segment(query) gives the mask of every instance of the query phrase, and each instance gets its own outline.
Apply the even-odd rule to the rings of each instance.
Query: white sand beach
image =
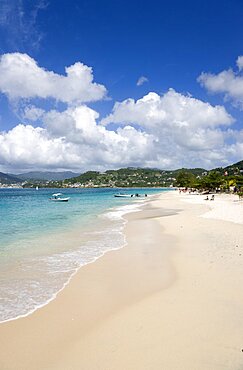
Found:
[[[237,370],[243,368],[243,296],[242,292],[243,280],[242,268],[243,264],[243,202],[239,202],[236,196],[216,195],[214,201],[205,201],[201,195],[180,194],[176,191],[171,191],[154,198],[149,199],[141,212],[132,213],[126,216],[128,222],[125,228],[127,244],[123,249],[110,252],[95,262],[80,269],[71,282],[54,300],[28,317],[5,323],[0,325],[0,370],[49,370],[135,370]]]

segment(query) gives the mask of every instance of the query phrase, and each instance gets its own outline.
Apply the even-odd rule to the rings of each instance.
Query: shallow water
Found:
[[[70,202],[60,203],[48,201],[55,189],[41,189],[37,191],[33,189],[0,189],[0,321],[12,320],[18,317],[27,315],[53,299],[56,295],[69,281],[71,277],[81,266],[93,262],[108,251],[122,247],[125,243],[123,232],[125,221],[122,216],[126,213],[138,210],[147,198],[116,198],[112,196],[119,190],[115,189],[64,189],[65,196],[70,196]],[[169,189],[129,189],[128,193],[145,193],[149,196]]]

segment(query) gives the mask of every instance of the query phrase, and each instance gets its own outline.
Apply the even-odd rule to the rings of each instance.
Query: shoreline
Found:
[[[70,243],[75,243],[78,252],[79,248],[81,253],[82,249],[82,244],[93,242],[94,235],[97,225],[100,231],[101,227],[101,223],[105,223],[114,222],[115,227],[120,223],[121,230],[115,232],[122,236],[123,241],[120,240],[119,245],[109,247],[109,249],[101,250],[99,255],[93,257],[91,260],[84,262],[71,270],[68,277],[63,281],[62,286],[51,295],[47,300],[26,312],[4,320],[0,320],[0,325],[9,322],[30,316],[35,312],[44,307],[57,298],[57,297],[70,283],[74,276],[78,273],[80,269],[87,265],[94,263],[105,255],[106,253],[118,250],[126,245],[124,230],[127,221],[125,216],[131,213],[139,212],[149,199],[147,198],[139,198],[131,203],[123,204],[119,204],[107,209],[98,215],[98,219],[96,221],[96,227],[92,226],[88,223],[88,231],[89,237],[80,240],[80,227],[78,222],[76,221],[77,225],[71,225],[71,230],[61,233],[61,239],[58,232],[58,243],[55,239],[54,243],[60,245],[66,240]],[[40,235],[38,244],[51,244],[53,239],[52,233],[45,235]],[[160,193],[156,193],[154,194],[150,194],[149,201],[157,198]],[[100,238],[102,239],[96,241],[97,243],[102,242],[105,235]],[[85,227],[83,231],[87,234],[87,228]],[[65,253],[65,249],[64,247],[63,253]]]
[[[108,222],[109,218],[108,216],[110,213],[118,216],[114,219],[109,220],[115,222],[117,221],[121,223],[122,232],[118,231],[117,232],[122,234],[124,238],[122,244],[100,252],[100,255],[96,256],[92,260],[85,262],[77,267],[71,271],[70,269],[70,276],[63,283],[62,287],[53,293],[51,297],[41,304],[35,307],[28,312],[19,315],[11,318],[0,321],[0,325],[6,323],[28,317],[40,309],[41,309],[57,298],[57,297],[70,283],[74,276],[78,273],[80,269],[87,265],[94,263],[101,258],[107,253],[109,252],[118,250],[126,245],[125,235],[123,231],[127,220],[123,216],[132,212],[139,212],[141,208],[145,204],[140,204],[140,202],[132,202],[134,203],[121,204],[111,208],[106,209],[105,211],[98,215],[98,224],[104,222]],[[71,231],[65,232],[62,235],[62,239],[67,239],[71,243],[73,232],[75,235],[80,233],[80,227],[71,225]],[[40,236],[41,243],[50,243],[50,238],[53,238],[52,234],[48,235]],[[77,245],[80,243],[84,243],[84,241],[79,241],[78,236],[80,235],[76,235],[73,240]],[[94,227],[89,226],[89,233],[94,233]],[[159,195],[158,194],[150,195],[150,199]],[[89,243],[93,238],[87,240]],[[78,247],[82,249],[82,246]]]
[[[243,307],[240,291],[242,280],[239,259],[234,250],[226,248],[229,243],[234,243],[242,237],[241,225],[199,217],[209,209],[205,204],[195,204],[181,202],[182,198],[175,192],[161,194],[157,199],[149,200],[141,212],[128,214],[125,229],[128,244],[124,247],[106,254],[94,263],[82,267],[56,299],[26,318],[0,324],[0,342],[2,350],[0,357],[0,367],[4,369],[78,369],[83,368],[92,370],[109,369],[156,369],[164,368],[172,370],[179,369],[236,369],[242,363],[241,344],[243,328],[243,319],[241,314]],[[231,317],[232,312],[238,312],[236,327],[236,318]],[[205,367],[205,354],[211,359]],[[225,343],[222,344],[222,329],[225,333]],[[168,210],[163,215],[161,208]],[[10,355],[14,351],[15,359]],[[221,279],[225,280],[222,288]],[[222,324],[226,319],[224,330]],[[224,253],[224,258],[219,257]]]

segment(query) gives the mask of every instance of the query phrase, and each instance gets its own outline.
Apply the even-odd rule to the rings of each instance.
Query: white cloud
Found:
[[[162,96],[151,92],[139,100],[129,99],[119,103],[115,103],[112,113],[99,122],[99,113],[83,104],[77,105],[69,105],[66,110],[61,112],[55,109],[46,112],[34,105],[26,105],[24,111],[24,117],[30,120],[39,120],[40,127],[20,124],[7,132],[0,132],[0,163],[3,169],[16,169],[20,170],[37,169],[70,169],[82,171],[93,169],[102,170],[127,166],[155,167],[168,169],[178,168],[183,166],[212,168],[222,164],[241,159],[243,151],[242,139],[243,133],[238,133],[230,127],[234,120],[222,106],[213,106],[190,96],[181,94],[171,89]],[[49,74],[53,74],[43,70],[44,75]]]
[[[233,158],[243,152],[239,137],[233,129],[221,130],[220,125],[229,125],[231,118],[227,112],[192,98],[171,91],[166,94],[167,101],[163,103],[163,110],[160,105],[163,98],[153,92],[136,102],[129,100],[115,105],[112,121],[121,122],[116,129],[112,130],[98,123],[99,113],[84,105],[69,108],[61,113],[55,110],[42,114],[44,128],[20,125],[7,132],[0,133],[0,163],[5,167],[24,169],[71,169],[83,171],[90,169],[96,169],[101,170],[126,166],[132,166],[168,168],[177,168],[183,166],[200,166],[208,168],[215,166],[227,159]],[[232,145],[226,144],[229,137]],[[211,116],[213,123],[209,122]],[[190,109],[191,114],[186,110]]]
[[[153,165],[160,166],[166,161],[167,167],[173,168],[187,165],[190,166],[204,166],[209,167],[217,164],[225,158],[225,151],[228,146],[227,143],[226,127],[233,123],[233,119],[222,106],[213,106],[208,103],[203,102],[190,96],[185,96],[170,89],[168,92],[161,96],[155,93],[151,93],[136,101],[132,99],[128,99],[120,103],[115,103],[112,113],[102,121],[103,126],[111,123],[115,123],[119,125],[137,125],[147,133],[156,138],[156,143],[153,150],[156,154],[157,158]]]
[[[50,140],[46,131],[41,128],[34,128],[29,125],[25,126],[20,124],[8,132],[6,133],[1,133],[0,138],[0,143],[1,149],[0,156],[0,160],[3,165],[10,164],[16,167],[24,167],[29,164],[32,164],[37,167],[45,164],[46,167],[57,165],[65,162],[65,164],[70,162],[70,159],[67,153],[65,143],[59,138]]]
[[[239,56],[237,59],[236,63],[240,71],[241,69],[242,71],[243,65],[243,56]]]
[[[15,53],[1,55],[0,64],[0,91],[8,96],[9,99],[52,98],[58,101],[70,104],[75,104],[100,100],[106,96],[106,88],[102,85],[93,82],[92,68],[89,67],[79,62],[65,68],[66,76],[54,73],[38,66],[37,62],[27,54]]]
[[[35,121],[39,119],[44,115],[45,111],[42,109],[36,107],[32,105],[29,105],[24,108],[23,118],[25,118],[31,121]]]
[[[45,169],[49,168],[64,169],[77,169],[81,170],[94,169],[101,169],[133,164],[142,166],[147,159],[156,157],[156,153],[152,151],[154,140],[153,136],[140,131],[128,126],[115,131],[111,131],[102,126],[97,123],[98,113],[85,106],[82,106],[74,108],[70,108],[61,113],[53,110],[43,116],[45,128],[27,126],[20,124],[8,132],[2,132],[0,135],[0,163],[6,168],[11,164],[12,168],[19,168],[23,169],[38,168]]]
[[[146,160],[147,155],[149,154],[153,144],[154,137],[138,130],[130,126],[120,128],[116,131],[107,130],[105,127],[98,124],[97,120],[99,116],[97,112],[85,106],[81,106],[74,108],[70,108],[63,112],[52,111],[44,116],[44,124],[48,132],[54,137],[65,137],[66,140],[73,145],[78,145],[80,150],[85,149],[86,153],[89,153],[89,159],[93,164],[98,163],[104,166],[107,164],[122,164],[123,162],[129,164],[137,162],[141,163]]]
[[[199,83],[204,87],[210,92],[215,93],[221,93],[225,94],[226,99],[232,99],[234,103],[238,104],[243,108],[243,77],[241,73],[243,66],[243,56],[239,56],[236,62],[239,70],[235,72],[231,69],[223,71],[217,74],[207,73],[202,73],[198,78]]]
[[[131,123],[138,124],[150,130],[153,128],[162,129],[165,127],[169,127],[172,129],[181,129],[203,127],[214,127],[222,124],[227,125],[231,124],[233,121],[232,117],[227,113],[224,107],[220,106],[213,106],[208,103],[203,102],[197,99],[178,93],[171,88],[168,92],[161,96],[155,93],[151,92],[140,99],[136,101],[133,99],[128,99],[120,103],[115,103],[112,114],[102,120],[102,124],[117,123],[125,124],[130,122]]]
[[[141,76],[138,80],[136,84],[138,86],[140,86],[147,82],[148,82],[148,78],[144,76]]]

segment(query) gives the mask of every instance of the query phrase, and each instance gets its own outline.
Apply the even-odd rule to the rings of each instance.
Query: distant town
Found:
[[[201,168],[187,169],[183,168],[175,170],[164,170],[144,168],[124,168],[116,170],[108,170],[104,172],[90,171],[80,174],[74,173],[69,171],[59,172],[31,172],[17,175],[0,173],[0,188],[95,188],[108,187],[112,188],[139,187],[169,187],[178,186],[201,187],[207,187],[209,183],[213,181],[222,187],[236,186],[240,188],[243,187],[243,160],[230,166],[223,168],[216,168],[209,171]]]

